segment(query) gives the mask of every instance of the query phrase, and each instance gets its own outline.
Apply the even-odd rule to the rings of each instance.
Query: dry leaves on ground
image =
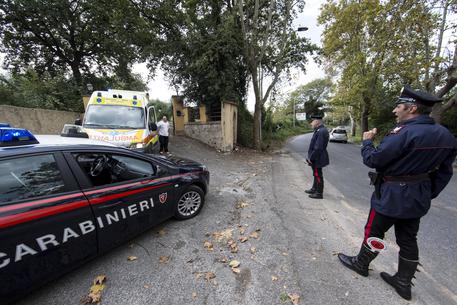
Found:
[[[196,300],[195,299],[197,298],[197,294],[198,293],[194,292],[192,294],[192,299]]]
[[[215,273],[211,272],[197,272],[196,271],[195,276],[197,280],[203,277],[203,278],[209,282],[216,277]]]
[[[240,209],[248,207],[250,205],[246,202],[244,201],[241,201],[237,202],[235,206],[237,208],[235,209]]]
[[[240,266],[240,262],[237,260],[232,260],[231,262],[230,260],[229,266],[232,268],[236,268]]]
[[[231,253],[237,253],[238,251],[238,247],[236,242],[232,239],[230,239],[227,243],[230,249]]]
[[[233,229],[228,229],[221,231],[212,233],[214,239],[218,242],[224,242],[229,240],[233,237],[232,236]]]
[[[168,256],[160,256],[159,258],[159,262],[163,264],[165,264],[169,262],[170,257]]]
[[[204,249],[205,247],[208,251],[212,251],[214,250],[213,245],[210,241],[205,241],[204,244]]]
[[[243,243],[247,241],[248,241],[248,237],[240,237],[239,240],[242,244]]]
[[[104,275],[99,275],[94,279],[93,284],[91,287],[88,295],[83,297],[80,301],[80,305],[99,305],[101,301],[101,294],[105,286],[104,283],[106,280],[106,276]]]
[[[129,261],[134,261],[138,259],[136,256],[128,256],[127,259]]]
[[[251,254],[255,254],[256,252],[256,248],[255,247],[251,247],[250,250]]]
[[[252,232],[249,236],[251,238],[258,239],[259,238],[259,234],[258,231],[256,231]]]
[[[300,301],[300,296],[297,294],[288,294],[289,297],[291,302],[292,302],[293,305],[298,305]]]
[[[164,236],[166,234],[166,230],[164,229],[162,229],[157,232],[159,235],[160,236]]]
[[[277,281],[278,279],[278,277],[272,275],[271,277],[272,281]]]

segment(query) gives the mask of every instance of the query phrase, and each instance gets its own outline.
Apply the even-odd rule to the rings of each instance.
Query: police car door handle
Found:
[[[113,203],[106,204],[100,207],[100,209],[104,209],[113,207],[124,203],[124,201],[122,200],[118,200],[120,201],[117,201]]]

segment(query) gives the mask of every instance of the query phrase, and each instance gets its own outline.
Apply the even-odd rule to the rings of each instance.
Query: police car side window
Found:
[[[60,193],[65,191],[65,186],[59,169],[53,155],[37,155],[4,160],[0,161],[0,206],[7,203],[14,201]]]
[[[126,156],[108,153],[90,153],[84,152],[82,153],[73,153],[75,158],[94,186],[98,186],[132,180],[155,176],[156,168],[150,163],[146,161]]]

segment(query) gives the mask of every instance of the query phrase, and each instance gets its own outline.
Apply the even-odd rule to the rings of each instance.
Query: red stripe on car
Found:
[[[40,210],[35,210],[13,215],[2,217],[0,219],[0,228],[4,228],[16,225],[22,223],[41,218],[69,211],[90,205],[87,200],[82,200],[84,201],[79,201],[61,205],[39,209]]]

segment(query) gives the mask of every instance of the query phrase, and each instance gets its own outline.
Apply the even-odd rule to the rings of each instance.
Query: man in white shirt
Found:
[[[157,127],[158,132],[159,136],[160,148],[160,154],[167,153],[168,153],[168,149],[169,131],[169,123],[166,116],[163,116],[162,120],[158,122]]]

